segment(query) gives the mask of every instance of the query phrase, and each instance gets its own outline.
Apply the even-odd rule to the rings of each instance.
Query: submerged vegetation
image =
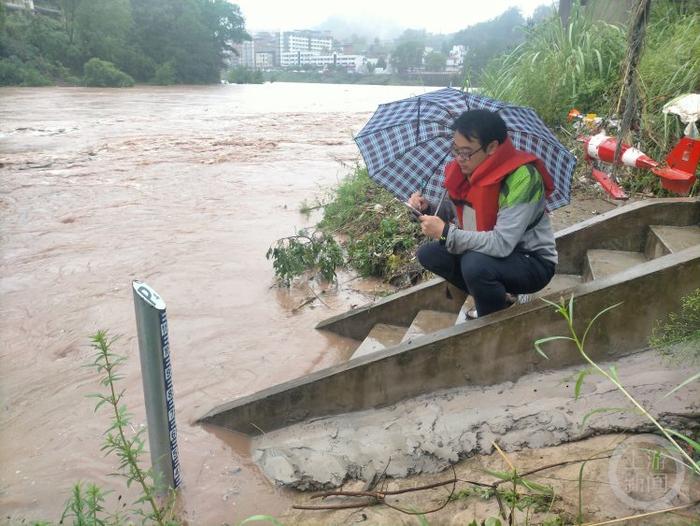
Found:
[[[363,277],[377,277],[398,286],[405,286],[415,282],[423,271],[414,258],[415,249],[424,238],[406,207],[389,192],[372,181],[369,177],[366,168],[357,166],[328,197],[328,201],[313,208],[324,208],[323,217],[315,233],[302,232],[296,236],[279,240],[268,250],[267,257],[272,259],[276,275],[281,284],[288,286],[294,278],[310,271],[327,280],[334,279],[336,268],[342,266],[352,267]]]

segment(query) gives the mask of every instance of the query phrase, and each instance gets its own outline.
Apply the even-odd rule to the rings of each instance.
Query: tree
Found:
[[[0,60],[15,57],[15,62],[4,64],[10,78],[26,78],[15,74],[25,65],[34,77],[40,74],[50,78],[64,79],[83,75],[85,63],[93,58],[112,63],[114,67],[140,81],[203,83],[218,82],[227,56],[234,51],[233,44],[251,38],[245,31],[243,17],[238,6],[225,0],[58,0],[64,16],[59,20],[38,14],[15,13],[5,14],[4,3],[0,0]]]
[[[454,35],[452,45],[463,45],[469,50],[468,57],[468,62],[465,62],[465,75],[473,81],[478,79],[487,63],[493,58],[506,52],[522,42],[524,38],[522,28],[526,22],[517,8],[512,7],[494,19],[476,24],[460,31]]]
[[[425,57],[425,61],[426,69],[433,72],[445,70],[447,57],[443,54],[438,52],[433,51]]]
[[[392,66],[400,73],[404,73],[410,68],[418,68],[422,66],[425,47],[425,31],[407,29],[398,39],[398,44],[394,49],[391,56]]]
[[[222,0],[132,0],[135,24],[134,37],[139,46],[155,64],[163,64],[172,60],[178,82],[193,83],[215,82],[219,80],[220,71],[223,67],[225,55],[233,50],[233,44],[251,38],[244,30],[244,21],[238,6]]]
[[[119,64],[121,52],[127,45],[132,24],[131,3],[127,0],[82,0],[75,5],[74,22],[75,38],[86,60],[93,57],[97,57],[107,61]]]

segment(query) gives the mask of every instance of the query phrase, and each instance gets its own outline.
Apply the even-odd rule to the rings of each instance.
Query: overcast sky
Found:
[[[251,31],[269,30],[274,31],[312,28],[334,15],[344,16],[355,20],[359,18],[383,19],[407,28],[424,29],[433,33],[452,33],[471,25],[496,17],[511,6],[519,7],[525,17],[530,16],[536,7],[543,4],[553,4],[552,0],[433,0],[426,2],[403,0],[289,0],[285,1],[273,0],[230,0],[239,5],[246,20],[246,30]]]

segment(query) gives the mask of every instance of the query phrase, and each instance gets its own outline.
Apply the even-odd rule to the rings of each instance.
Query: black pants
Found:
[[[473,251],[468,251],[459,255],[451,254],[438,241],[432,241],[420,247],[417,252],[418,259],[422,266],[473,296],[479,317],[506,308],[506,292],[514,294],[525,294],[537,292],[545,287],[553,277],[555,270],[554,264],[534,254],[515,252],[504,258],[497,258]]]

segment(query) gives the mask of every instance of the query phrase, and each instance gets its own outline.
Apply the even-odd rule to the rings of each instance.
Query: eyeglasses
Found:
[[[456,158],[462,161],[468,161],[477,153],[482,150],[483,150],[483,146],[478,148],[477,150],[470,152],[464,150],[466,149],[458,149],[453,146],[451,148],[451,154]]]

